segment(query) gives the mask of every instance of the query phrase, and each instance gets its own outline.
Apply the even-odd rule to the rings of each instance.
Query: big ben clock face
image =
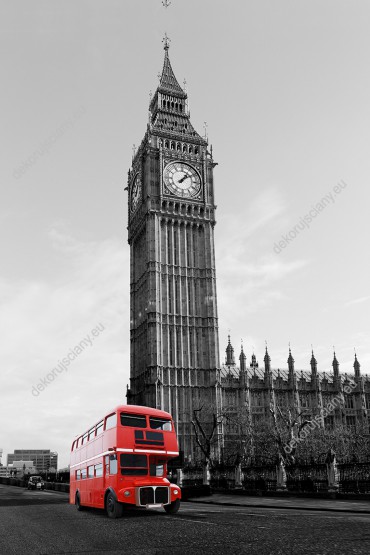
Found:
[[[165,168],[163,174],[164,182],[169,192],[179,197],[186,198],[192,198],[197,196],[201,189],[201,179],[196,169],[184,162],[180,161],[176,161],[168,164]]]
[[[130,204],[131,212],[135,211],[139,203],[141,196],[141,183],[139,174],[136,174],[132,185],[131,194]]]

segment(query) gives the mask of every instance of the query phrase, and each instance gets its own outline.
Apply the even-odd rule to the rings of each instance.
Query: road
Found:
[[[135,509],[127,511],[122,519],[114,520],[108,519],[103,511],[91,509],[80,512],[68,504],[66,494],[55,492],[38,492],[10,486],[0,486],[0,555],[12,555],[54,555],[75,553],[84,554],[177,555],[214,554],[256,554],[333,555],[370,554],[370,515],[324,511],[295,510],[221,506],[198,503],[183,503],[179,513],[173,516],[168,515],[161,510],[145,510]]]

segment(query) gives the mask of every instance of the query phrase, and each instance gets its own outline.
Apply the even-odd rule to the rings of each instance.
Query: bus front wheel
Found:
[[[114,495],[110,492],[109,492],[106,499],[106,511],[109,518],[119,518],[122,516],[123,512],[123,508],[121,503],[117,502]]]
[[[164,510],[165,508],[166,513],[171,514],[175,514],[179,511],[180,505],[180,499],[178,499],[168,505],[164,505]]]
[[[80,497],[79,493],[76,493],[75,500],[75,504],[78,511],[82,511],[83,510],[83,506],[82,506],[80,501]]]

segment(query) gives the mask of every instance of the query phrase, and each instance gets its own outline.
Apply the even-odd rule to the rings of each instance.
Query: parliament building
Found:
[[[296,371],[290,350],[287,370],[272,369],[267,347],[263,366],[259,366],[254,353],[248,365],[242,348],[237,365],[229,337],[224,364],[220,364],[219,349],[214,234],[216,211],[213,172],[216,164],[206,138],[201,136],[191,124],[186,89],[180,86],[174,74],[169,57],[169,44],[167,36],[164,41],[164,64],[158,87],[150,101],[147,127],[143,140],[134,154],[128,176],[128,241],[130,248],[130,385],[127,393],[127,403],[159,408],[171,413],[176,423],[180,446],[187,460],[194,460],[195,448],[194,433],[191,422],[194,409],[205,407],[216,413],[246,411],[253,421],[270,418],[270,405],[303,409],[312,417],[321,413],[335,396],[343,396],[344,409],[336,408],[324,419],[327,426],[343,423],[353,426],[359,421],[370,423],[370,378],[361,376],[359,363],[355,355],[354,374],[339,374],[339,362],[334,355],[332,372],[318,373],[316,360],[312,352],[310,370]],[[232,440],[233,431],[223,426],[218,436],[220,447]],[[346,393],[346,384],[352,384],[351,393]]]

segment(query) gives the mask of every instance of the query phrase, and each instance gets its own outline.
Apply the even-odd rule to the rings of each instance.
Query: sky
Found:
[[[312,344],[320,371],[330,371],[334,345],[341,372],[352,372],[355,348],[363,374],[369,372],[370,263],[366,243],[370,236],[369,216],[370,135],[369,8],[368,0],[233,0],[173,0],[167,9],[160,0],[3,0],[0,7],[1,126],[0,283],[0,309],[1,421],[0,446],[5,454],[21,448],[48,449],[59,452],[59,467],[68,465],[71,440],[115,406],[124,403],[129,374],[129,250],[127,242],[127,173],[131,163],[133,144],[139,146],[146,129],[150,91],[155,92],[164,57],[162,38],[166,32],[171,40],[169,54],[178,82],[187,81],[192,124],[202,135],[205,121],[215,161],[216,228],[215,233],[220,349],[222,362],[229,332],[237,357],[242,339],[248,359],[254,351],[261,364],[266,341],[274,368],[285,368],[290,344],[297,369],[308,369]],[[54,379],[46,381],[54,368]],[[35,387],[43,382],[43,392]]]

